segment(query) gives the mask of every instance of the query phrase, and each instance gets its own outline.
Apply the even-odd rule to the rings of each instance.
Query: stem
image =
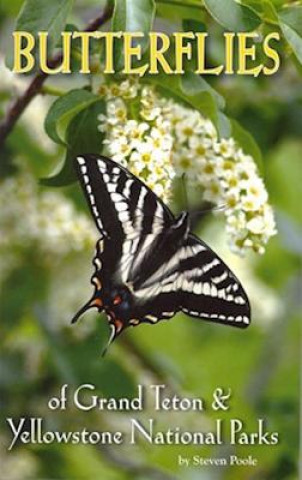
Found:
[[[267,24],[269,25],[278,26],[279,28],[279,24],[278,22],[271,19],[265,18],[266,17],[261,17],[262,21]]]
[[[64,90],[60,89],[53,86],[47,85],[42,85],[40,93],[42,94],[56,96],[62,96],[67,92]]]
[[[0,150],[5,141],[29,103],[42,91],[42,87],[49,75],[41,71],[38,71],[32,80],[25,92],[10,105],[4,118],[0,124]],[[107,2],[107,4],[101,15],[100,15],[88,24],[84,31],[89,32],[97,30],[101,26],[108,20],[111,18],[113,10],[112,2]],[[62,60],[62,53],[60,52],[48,60],[48,66],[52,69],[59,65]]]

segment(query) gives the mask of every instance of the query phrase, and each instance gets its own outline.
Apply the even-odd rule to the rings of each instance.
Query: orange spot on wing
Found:
[[[114,305],[118,305],[122,303],[122,299],[120,295],[116,295],[114,299],[113,298],[113,303]]]
[[[91,305],[99,307],[103,307],[103,303],[101,299],[99,298],[95,298],[97,299],[94,299],[92,303],[91,304]]]
[[[115,318],[114,323],[117,333],[120,332],[123,327],[123,322],[120,320],[118,319],[116,319]]]

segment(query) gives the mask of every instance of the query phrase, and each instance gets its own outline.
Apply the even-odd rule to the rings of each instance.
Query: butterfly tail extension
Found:
[[[92,308],[97,308],[99,312],[103,310],[103,305],[101,299],[93,297],[83,306],[80,309],[72,319],[71,322],[72,324],[76,323],[81,316],[88,310]]]
[[[116,324],[110,324],[110,335],[108,341],[101,354],[101,355],[103,358],[106,354],[110,346],[113,342],[117,336],[118,335],[116,326],[114,325]]]

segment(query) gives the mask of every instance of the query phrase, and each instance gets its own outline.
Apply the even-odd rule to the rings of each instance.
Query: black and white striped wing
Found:
[[[76,162],[76,170],[96,224],[101,234],[107,237],[115,237],[117,233],[125,236],[137,235],[141,230],[143,234],[152,233],[152,225],[157,223],[165,227],[169,226],[173,221],[174,217],[166,206],[146,185],[133,175],[129,171],[107,157],[90,154],[77,157]]]
[[[231,271],[219,257],[203,242],[192,234],[188,238],[186,245],[180,251],[180,259],[178,283],[181,293],[181,307],[184,312],[192,316],[201,318],[207,320],[242,328],[248,327],[250,320],[250,307],[248,298],[239,281]]]
[[[153,312],[152,318],[153,322],[173,316],[177,311],[181,310],[191,316],[215,322],[242,328],[248,327],[250,320],[250,308],[247,296],[237,278],[218,256],[203,242],[190,233],[184,244],[170,257],[162,252],[157,252],[163,259],[160,268],[149,277],[135,293],[138,301],[143,301],[145,307]]]
[[[131,278],[139,268],[140,261],[151,246],[158,235],[172,224],[174,220],[172,213],[165,205],[146,185],[133,175],[129,171],[107,157],[89,154],[77,157],[76,162],[76,170],[97,227],[103,237],[102,248],[97,250],[94,262],[97,268],[97,260],[102,250],[104,254],[101,259],[104,268],[107,264],[111,272],[116,272],[124,284]]]

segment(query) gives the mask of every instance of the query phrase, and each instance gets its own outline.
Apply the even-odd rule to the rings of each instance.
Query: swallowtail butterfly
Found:
[[[143,322],[154,324],[163,319],[169,319],[180,311],[192,316],[213,322],[244,328],[250,324],[250,310],[248,298],[239,281],[219,257],[202,241],[190,232],[189,215],[185,211],[176,218],[162,201],[141,181],[127,170],[112,160],[103,156],[93,155],[83,155],[76,158],[76,170],[97,227],[101,235],[96,247],[96,252],[93,260],[95,271],[91,279],[94,289],[92,297],[73,318],[73,323],[88,309],[94,307],[106,313],[111,329],[109,344],[127,327],[136,326]]]

